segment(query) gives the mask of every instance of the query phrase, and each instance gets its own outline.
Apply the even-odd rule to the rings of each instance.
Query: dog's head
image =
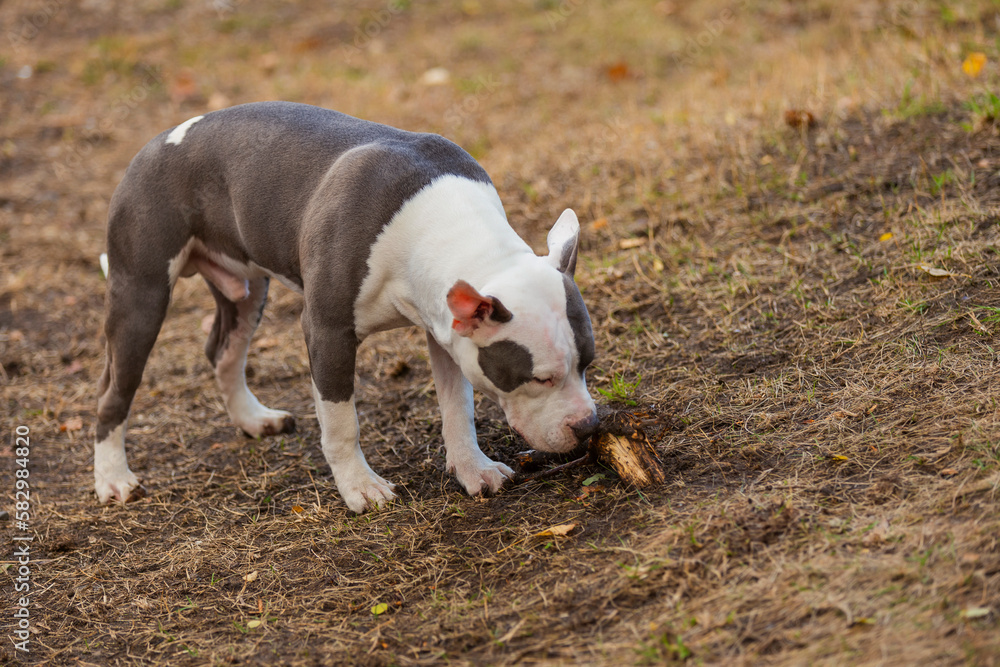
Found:
[[[586,386],[585,373],[594,356],[594,340],[590,319],[580,293],[572,278],[576,262],[579,225],[574,212],[566,209],[547,236],[549,254],[545,257],[528,255],[481,287],[482,293],[464,281],[458,281],[448,293],[448,305],[454,318],[453,328],[459,336],[452,348],[454,357],[474,387],[496,400],[502,407],[510,425],[536,449],[555,452],[569,451],[593,432],[597,425],[595,406]]]

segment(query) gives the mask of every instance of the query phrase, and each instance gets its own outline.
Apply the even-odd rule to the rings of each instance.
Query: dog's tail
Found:
[[[107,253],[102,253],[99,258],[100,267],[106,280],[109,274],[109,264],[108,257]]]

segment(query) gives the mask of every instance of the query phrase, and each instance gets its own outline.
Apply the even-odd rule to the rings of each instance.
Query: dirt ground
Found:
[[[64,665],[761,664],[995,665],[1000,663],[1000,363],[996,349],[1000,323],[1000,12],[992,2],[666,1],[554,0],[429,2],[7,0],[0,4],[0,390],[3,594],[1,663]],[[575,207],[584,228],[577,277],[593,320],[598,352],[588,380],[598,402],[641,411],[668,478],[662,487],[637,491],[595,465],[505,490],[491,498],[469,498],[445,471],[439,417],[423,335],[407,329],[374,336],[362,346],[357,379],[362,445],[374,469],[400,486],[401,500],[383,511],[354,516],[342,504],[320,450],[296,295],[276,285],[251,353],[252,387],[266,404],[295,412],[300,428],[294,436],[248,440],[228,422],[202,349],[212,298],[199,280],[181,280],[137,397],[128,434],[130,462],[151,493],[137,503],[101,507],[94,498],[92,456],[96,383],[103,364],[101,254],[108,201],[130,158],[152,135],[207,110],[263,99],[299,100],[413,130],[438,131],[471,151],[493,177],[513,225],[538,252],[561,209]],[[480,443],[488,454],[512,465],[524,445],[485,398],[476,411]],[[16,651],[19,572],[17,536],[30,536],[29,652]],[[25,458],[31,495],[27,531],[17,524],[16,474]],[[18,453],[17,429],[30,431],[30,455]],[[565,536],[542,532],[574,523]]]

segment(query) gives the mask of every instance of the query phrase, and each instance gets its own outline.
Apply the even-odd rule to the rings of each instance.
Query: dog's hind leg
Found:
[[[170,299],[170,285],[166,270],[161,276],[125,276],[123,267],[111,264],[106,297],[106,364],[99,383],[94,469],[96,495],[102,503],[113,499],[124,503],[146,494],[138,479],[128,467],[125,446],[125,432],[131,404],[140,382],[147,359],[161,327]]]
[[[269,279],[265,277],[249,280],[247,297],[234,302],[205,276],[216,302],[215,320],[204,351],[215,370],[216,379],[228,412],[234,423],[250,436],[257,437],[295,431],[295,419],[290,413],[267,408],[251,393],[246,383],[245,370],[248,350],[252,336],[260,321],[267,298]]]

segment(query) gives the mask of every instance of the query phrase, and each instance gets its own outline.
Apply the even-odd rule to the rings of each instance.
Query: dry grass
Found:
[[[997,356],[1000,139],[983,98],[1000,84],[997,10],[988,2],[616,3],[579,2],[359,4],[330,10],[326,4],[155,2],[4,3],[0,112],[0,425],[31,427],[34,554],[31,654],[15,659],[50,664],[633,664],[690,661],[707,664],[996,664],[1000,659],[1000,370]],[[103,284],[98,271],[107,201],[128,160],[150,136],[207,108],[274,97],[314,103],[409,128],[440,131],[472,150],[494,177],[514,225],[537,249],[561,208],[573,205],[585,223],[579,279],[594,320],[599,352],[591,384],[660,416],[650,432],[668,475],[664,488],[637,493],[607,475],[602,490],[581,494],[592,469],[470,500],[444,471],[440,427],[422,336],[403,330],[363,345],[358,382],[363,445],[374,468],[402,486],[402,501],[386,511],[355,518],[342,506],[320,453],[295,296],[277,288],[252,354],[253,386],[265,402],[299,415],[298,436],[248,442],[227,421],[200,349],[212,299],[195,280],[181,283],[134,409],[129,439],[132,467],[144,475],[151,497],[127,507],[98,507],[91,492],[91,444]],[[493,405],[482,403],[477,416],[483,448],[510,463],[521,446]],[[962,74],[961,62],[973,50],[990,59],[978,79]],[[2,484],[13,507],[13,448],[3,448]],[[437,65],[452,72],[445,86],[424,86],[421,75]],[[810,110],[815,128],[786,126],[788,110]],[[576,523],[566,538],[533,538],[547,526]],[[59,430],[79,416],[83,430]],[[5,639],[3,662],[16,657]]]

